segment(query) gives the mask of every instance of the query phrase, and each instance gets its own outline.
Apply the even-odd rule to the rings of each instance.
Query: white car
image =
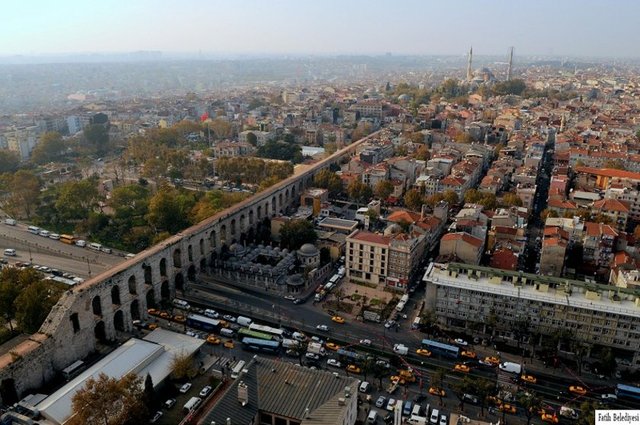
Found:
[[[386,401],[386,400],[385,396],[378,396],[380,397],[376,400],[375,405],[376,407],[381,408],[383,407]]]
[[[235,323],[236,322],[236,318],[233,316],[229,315],[225,315],[224,314],[223,319],[229,322]]]
[[[384,326],[388,329],[395,325],[397,323],[394,320],[390,320],[386,322]]]
[[[200,391],[199,395],[200,397],[204,397],[208,396],[211,391],[212,391],[212,387],[210,386],[206,386]]]
[[[318,325],[317,324],[316,329],[322,331],[327,332],[329,331],[329,327],[326,325]]]
[[[439,416],[441,417],[440,418],[439,425],[448,425],[448,423],[447,416],[443,414]]]
[[[306,358],[312,360],[319,360],[320,358],[321,357],[317,354],[309,352],[308,351],[305,355]]]
[[[163,416],[163,412],[161,411],[156,411],[154,415],[150,421],[150,423],[154,423],[158,422],[159,419]]]
[[[454,340],[455,343],[461,346],[468,346],[468,342],[460,338],[458,338]]]
[[[388,401],[386,408],[387,411],[393,411],[395,406],[396,400],[392,398],[389,398]]]
[[[327,361],[327,365],[330,366],[336,367],[337,368],[341,368],[342,366],[342,365],[338,360],[334,359],[328,359]]]
[[[179,392],[183,394],[187,393],[190,389],[192,386],[192,384],[190,383],[186,383],[180,387]]]
[[[616,394],[609,393],[607,394],[603,394],[601,395],[601,399],[605,401],[616,401],[618,398]]]
[[[361,339],[360,342],[361,345],[367,346],[371,346],[372,343],[371,340],[367,339]]]
[[[284,296],[285,301],[286,300],[293,301],[295,300],[295,297],[291,295],[288,295]]]

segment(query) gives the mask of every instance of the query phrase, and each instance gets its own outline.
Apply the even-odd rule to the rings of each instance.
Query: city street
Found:
[[[0,226],[0,250],[9,248],[16,249],[16,257],[4,257],[11,263],[18,261],[31,263],[45,266],[74,274],[85,279],[93,275],[98,274],[123,261],[124,257],[115,252],[111,254],[92,250],[86,247],[80,247],[63,243],[59,240],[55,240],[27,232],[27,225],[21,224],[12,227],[3,223]]]

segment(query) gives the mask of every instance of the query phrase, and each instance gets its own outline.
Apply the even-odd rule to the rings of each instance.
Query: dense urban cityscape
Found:
[[[464,55],[381,54],[228,56],[205,53],[178,55],[157,50],[50,57],[2,56],[0,65],[0,424],[219,424],[231,425],[478,424],[595,424],[602,410],[638,414],[640,383],[640,60],[525,55],[505,37],[504,56],[479,54],[483,46],[466,46]]]

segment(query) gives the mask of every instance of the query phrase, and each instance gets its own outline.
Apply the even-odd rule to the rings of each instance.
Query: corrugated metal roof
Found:
[[[239,377],[201,422],[207,425],[213,421],[218,424],[226,424],[226,419],[231,417],[233,425],[250,423],[259,411],[269,413],[302,421],[305,415],[305,410],[309,410],[309,419],[316,417],[323,423],[332,424],[340,415],[341,409],[347,406],[338,406],[337,399],[344,396],[346,386],[350,387],[351,397],[357,397],[357,387],[358,383],[356,379],[343,376],[337,377],[327,371],[313,370],[291,363],[257,357],[247,365],[248,372]],[[249,388],[249,403],[242,408],[238,400],[238,384],[242,380]]]

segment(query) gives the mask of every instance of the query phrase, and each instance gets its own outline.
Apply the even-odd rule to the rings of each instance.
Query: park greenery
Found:
[[[10,337],[12,333],[18,331],[31,334],[37,332],[51,309],[59,299],[65,288],[62,284],[49,280],[44,280],[41,273],[32,269],[22,269],[14,267],[5,267],[0,272],[0,322],[1,323],[0,340]]]

